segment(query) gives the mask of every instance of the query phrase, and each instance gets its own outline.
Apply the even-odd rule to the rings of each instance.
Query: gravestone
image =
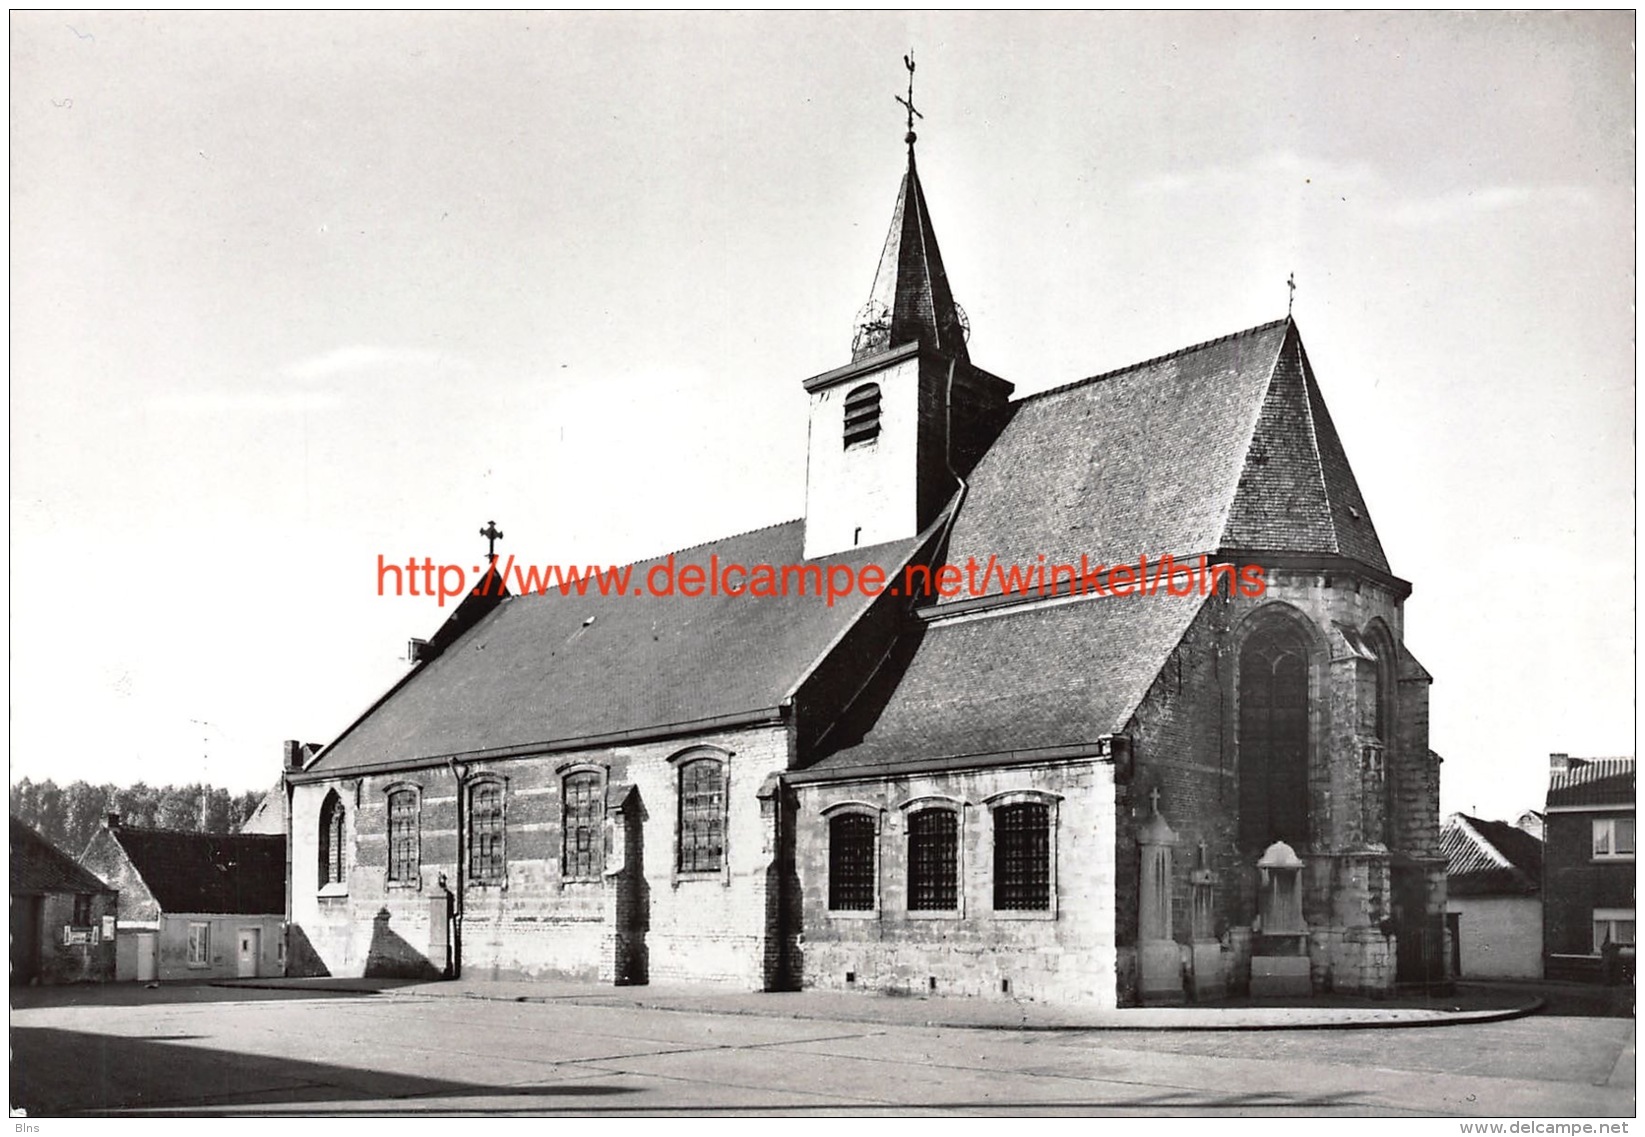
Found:
[[[1285,842],[1274,842],[1258,861],[1259,882],[1257,927],[1253,929],[1250,992],[1253,998],[1307,997],[1312,994],[1309,958],[1307,948],[1308,932],[1302,911],[1301,876],[1305,864]]]
[[[1139,940],[1140,998],[1145,1003],[1179,1003],[1184,1001],[1181,950],[1174,938],[1172,909],[1173,893],[1173,849],[1179,839],[1159,811],[1159,790],[1151,792],[1152,815],[1137,835],[1140,852]]]

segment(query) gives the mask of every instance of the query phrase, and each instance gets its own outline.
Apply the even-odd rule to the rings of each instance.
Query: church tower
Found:
[[[936,519],[1004,423],[1013,385],[970,364],[967,319],[953,297],[918,174],[914,146],[911,61],[906,61],[910,72],[907,144],[909,158],[868,302],[857,316],[850,364],[806,380],[810,411],[804,556],[808,559],[913,536]]]

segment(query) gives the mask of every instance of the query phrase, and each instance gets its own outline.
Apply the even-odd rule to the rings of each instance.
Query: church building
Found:
[[[1326,406],[1296,322],[1287,317],[1028,397],[972,362],[923,191],[910,129],[907,166],[872,289],[840,366],[794,385],[810,405],[805,516],[636,564],[633,576],[710,564],[882,572],[888,587],[826,602],[812,590],[725,595],[471,592],[392,689],[325,747],[287,746],[288,964],[293,974],[570,978],[616,984],[690,980],[767,990],[811,988],[1067,1001],[1095,1006],[1327,992],[1390,993],[1398,982],[1445,982],[1446,861],[1440,850],[1439,759],[1428,747],[1428,674],[1405,646],[1403,604],[1412,586],[1393,573]]]

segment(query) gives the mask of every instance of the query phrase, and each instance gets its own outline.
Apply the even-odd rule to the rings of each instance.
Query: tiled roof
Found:
[[[279,914],[285,909],[285,838],[278,836],[243,834],[215,834],[120,826],[110,831],[164,913]]]
[[[1635,757],[1570,758],[1565,772],[1551,772],[1546,804],[1549,808],[1569,806],[1632,804],[1636,801],[1635,778]]]
[[[776,708],[834,640],[864,611],[870,599],[857,594],[829,606],[817,596],[598,596],[592,586],[589,596],[529,595],[506,598],[444,652],[422,666],[366,716],[323,751],[308,770],[327,773],[470,752],[565,741],[695,722]],[[673,553],[677,567],[689,564],[802,564],[803,522],[793,521]],[[891,576],[917,542],[910,540],[855,550],[814,563],[879,564]],[[666,558],[636,564],[635,581]]]
[[[8,867],[9,887],[12,895],[36,895],[52,893],[84,894],[116,891],[55,846],[17,817],[11,817]]]
[[[857,710],[844,728],[848,737],[824,740],[831,752],[809,769],[820,773],[1000,753],[1089,745],[1102,736],[1121,730],[1206,598],[1158,595],[1100,598],[1060,604],[1008,608],[989,615],[938,621],[927,628],[898,674],[880,680],[880,686],[895,689]]]
[[[1313,376],[1294,322],[1281,320],[1071,385],[1024,398],[1015,405],[1012,419],[971,475],[969,492],[955,524],[949,560],[1032,564],[1043,553],[1048,563],[1134,563],[1142,554],[1183,556],[1222,549],[1268,552],[1315,552],[1352,557],[1386,573],[1388,565]]]
[[[1507,823],[1483,820],[1459,813],[1448,819],[1441,833],[1441,851],[1447,858],[1448,892],[1457,896],[1475,895],[1527,894],[1539,891],[1541,885],[1543,844],[1535,836]]]

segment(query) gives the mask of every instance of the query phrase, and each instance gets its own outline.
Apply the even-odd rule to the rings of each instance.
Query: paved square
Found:
[[[1554,1014],[1486,1024],[1413,1029],[1232,1032],[1006,1031],[669,1011],[561,1000],[534,1003],[395,995],[179,987],[39,989],[13,992],[11,1101],[32,1115],[394,1113],[581,1114],[987,1112],[1562,1116],[1633,1115],[1634,1020]]]

